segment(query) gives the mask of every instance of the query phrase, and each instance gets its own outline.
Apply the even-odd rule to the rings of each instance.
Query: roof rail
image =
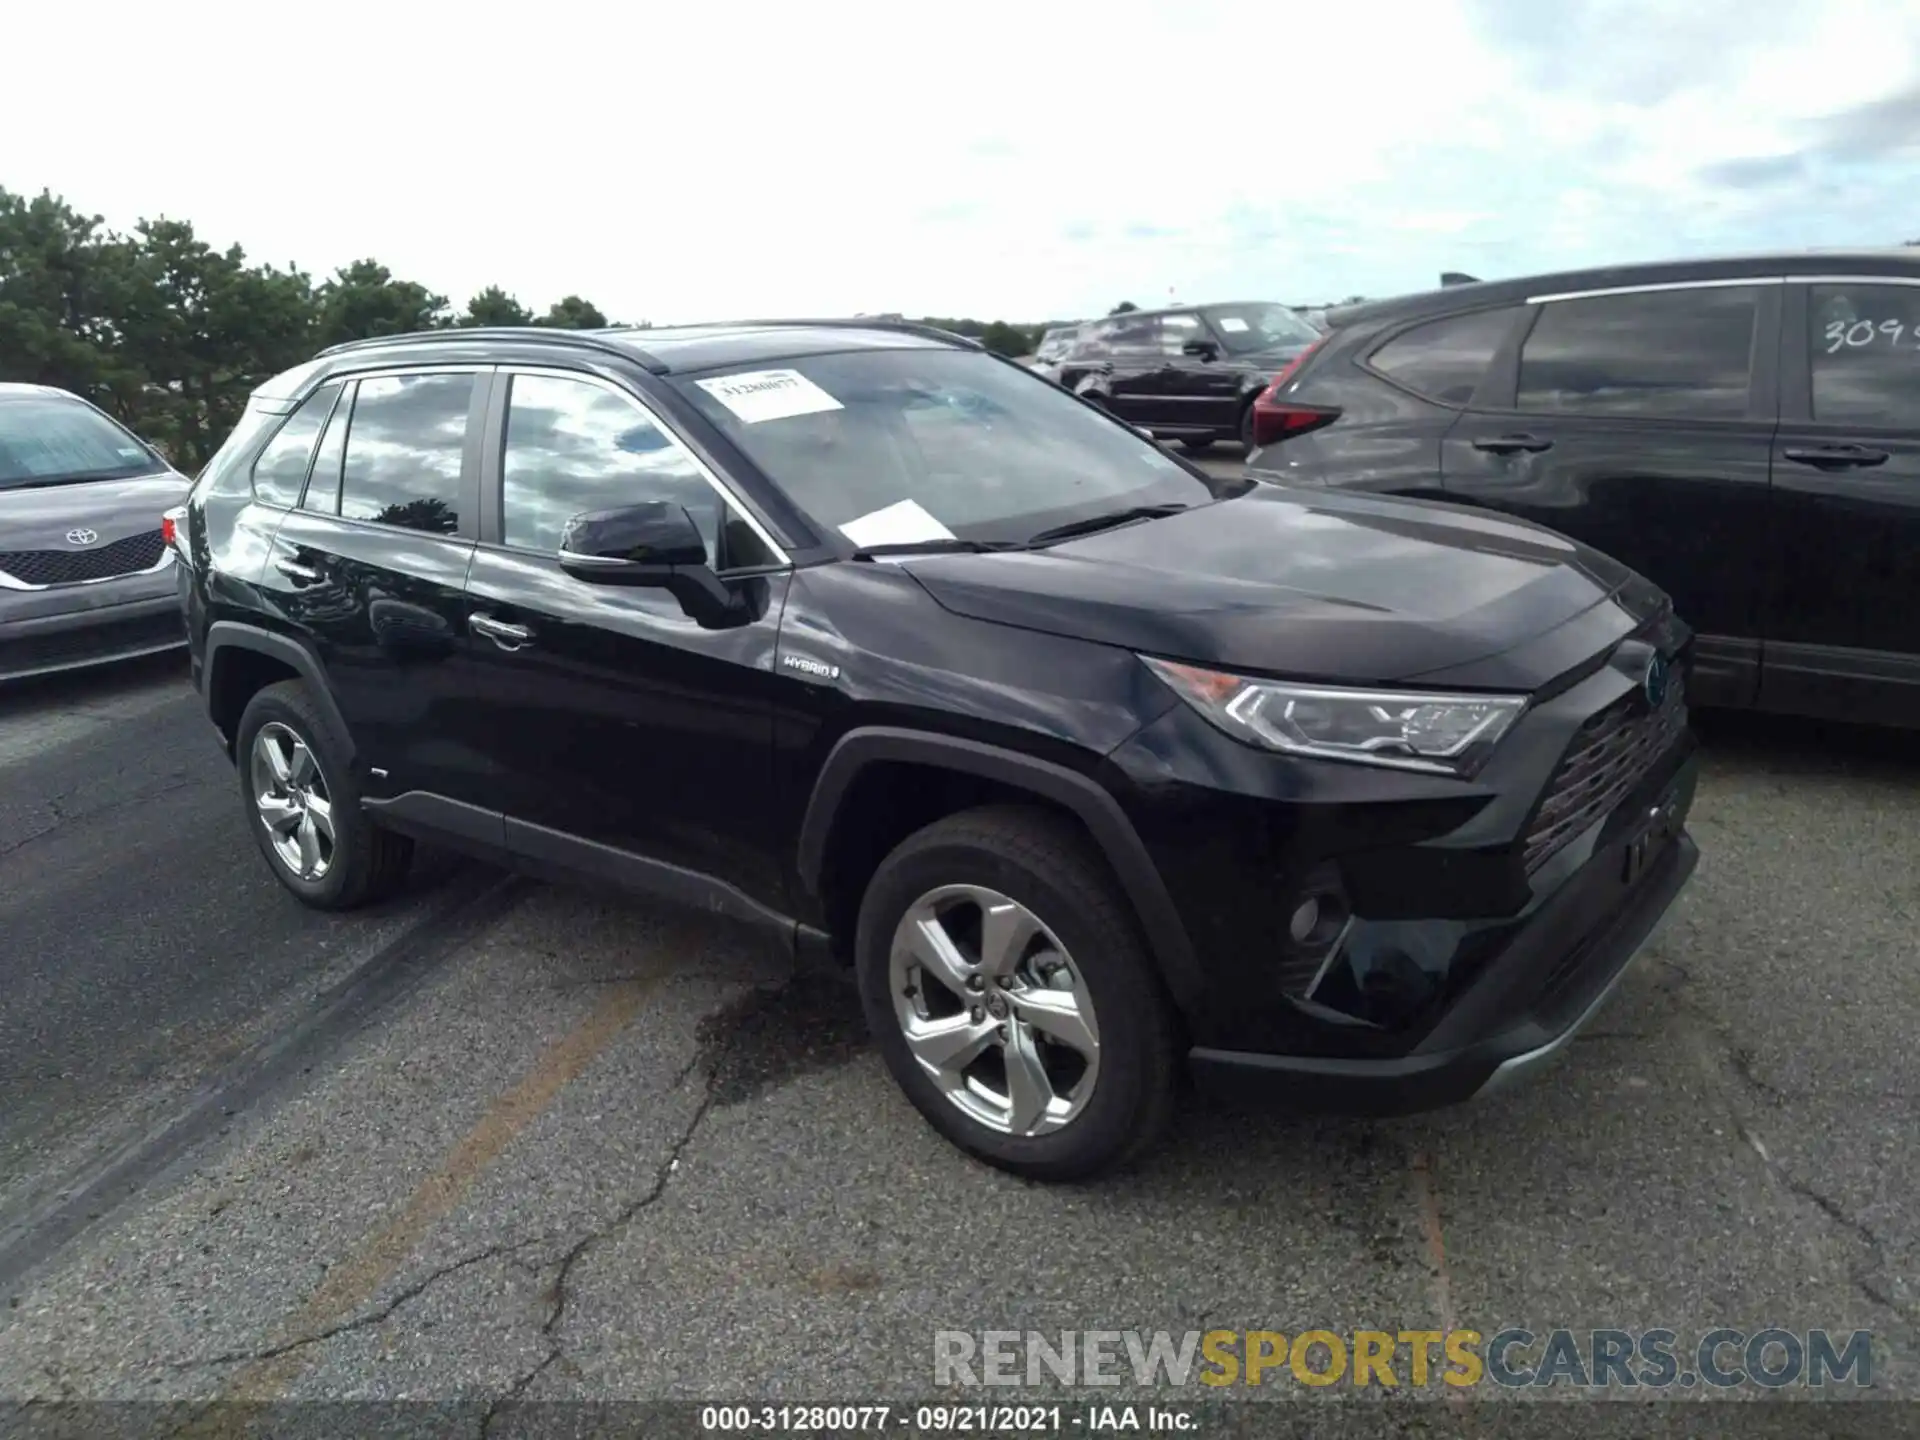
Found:
[[[838,328],[884,330],[937,339],[976,349],[986,348],[981,340],[920,322],[890,317],[843,317],[817,318],[793,317],[702,322],[685,326],[661,327],[670,329],[736,326]]]
[[[454,343],[471,340],[503,340],[559,347],[584,347],[636,361],[653,373],[666,373],[668,367],[637,347],[615,342],[605,337],[633,332],[617,327],[578,330],[529,325],[524,326],[451,327],[368,337],[336,344],[319,352],[321,357],[397,345],[426,344],[435,342]]]

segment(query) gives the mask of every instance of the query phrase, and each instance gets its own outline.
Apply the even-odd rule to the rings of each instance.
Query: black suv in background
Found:
[[[1250,458],[1250,473],[1288,483],[1446,499],[1541,523],[1616,557],[1667,590],[1697,635],[1697,703],[1920,727],[1920,252],[1908,251],[1772,256],[1638,266],[1458,286],[1333,313],[1334,333],[1258,402],[1263,448]]]
[[[869,322],[782,322],[624,332],[454,331],[352,344],[265,384],[194,489],[179,534],[193,677],[238,774],[246,819],[278,880],[310,906],[349,907],[395,888],[420,837],[529,870],[685,899],[851,961],[879,1051],[914,1104],[958,1145],[1016,1172],[1058,1179],[1126,1161],[1162,1130],[1182,1067],[1217,1085],[1267,1087],[1287,1103],[1392,1110],[1446,1104],[1506,1083],[1552,1055],[1601,1001],[1693,871],[1687,634],[1661,593],[1612,561],[1536,528],[1442,507],[1213,478],[1020,366],[937,330]]]
[[[1190,452],[1203,453],[1222,440],[1252,447],[1251,404],[1280,370],[1319,338],[1319,332],[1292,307],[1263,301],[1125,312],[1080,326],[1067,355],[1055,361],[1052,376],[1063,387],[1160,439],[1178,439]]]

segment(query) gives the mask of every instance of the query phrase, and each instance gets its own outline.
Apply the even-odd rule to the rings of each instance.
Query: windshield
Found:
[[[1113,422],[1032,373],[977,352],[936,349],[899,349],[801,357],[778,367],[682,379],[675,383],[807,514],[861,546],[939,541],[1024,542],[1040,531],[1140,505],[1202,505],[1235,486],[1206,480],[1127,427]]]
[[[1043,337],[1037,349],[1037,358],[1048,359],[1059,358],[1067,353],[1078,331],[1070,329],[1049,330]]]
[[[119,478],[156,473],[166,468],[154,453],[103,414],[74,398],[50,394],[29,394],[0,400],[0,489]]]
[[[1318,332],[1301,316],[1287,306],[1278,304],[1244,304],[1212,307],[1204,311],[1229,352],[1248,353],[1309,344],[1318,338]]]

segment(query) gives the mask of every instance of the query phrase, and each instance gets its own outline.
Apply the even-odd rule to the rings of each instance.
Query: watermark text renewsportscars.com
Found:
[[[1715,1328],[1688,1340],[1672,1329],[1535,1330],[1512,1326],[1487,1334],[1474,1330],[1135,1331],[938,1331],[934,1337],[934,1381],[939,1386],[1049,1386],[1224,1387],[1284,1384],[1393,1388],[1456,1387],[1623,1389],[1704,1389],[1872,1386],[1874,1359],[1872,1331]]]

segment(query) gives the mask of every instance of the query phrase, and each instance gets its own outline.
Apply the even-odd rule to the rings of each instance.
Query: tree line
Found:
[[[81,394],[163,449],[186,473],[196,473],[238,421],[250,393],[260,382],[334,344],[364,338],[446,327],[529,324],[581,330],[611,324],[597,305],[570,294],[538,315],[500,287],[489,286],[459,306],[419,282],[396,276],[376,259],[360,259],[319,280],[297,267],[255,262],[237,244],[221,250],[201,239],[188,221],[145,219],[124,235],[48,192],[32,198],[0,188],[0,380],[47,384]],[[1007,355],[1029,354],[1043,326],[931,319]]]

